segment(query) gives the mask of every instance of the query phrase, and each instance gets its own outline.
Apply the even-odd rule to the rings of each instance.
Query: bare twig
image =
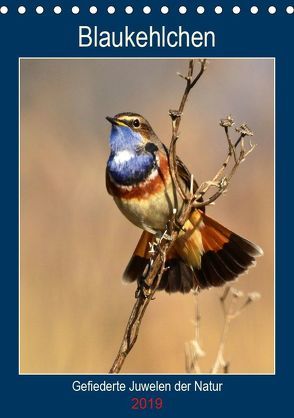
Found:
[[[179,75],[186,81],[186,85],[178,110],[172,110],[169,112],[172,122],[172,136],[169,151],[169,164],[171,177],[175,188],[175,192],[183,199],[184,206],[180,214],[174,209],[172,217],[150,257],[149,269],[143,277],[146,287],[137,294],[137,298],[128,321],[121,346],[109,373],[119,373],[124,362],[128,354],[134,345],[137,339],[141,323],[146,310],[155,293],[165,268],[165,260],[169,250],[178,236],[179,228],[175,228],[176,224],[182,227],[190,216],[191,210],[213,203],[218,197],[224,193],[234,173],[238,166],[254,148],[252,145],[247,152],[245,149],[244,137],[251,134],[246,125],[242,125],[239,129],[240,136],[234,146],[228,134],[228,130],[232,125],[225,127],[229,149],[227,158],[213,179],[204,183],[194,192],[192,175],[189,191],[185,189],[179,176],[177,166],[176,145],[179,135],[179,129],[184,109],[190,92],[204,73],[206,66],[206,60],[200,60],[200,69],[195,78],[193,78],[194,68],[194,61],[190,59],[187,76]],[[223,175],[227,167],[232,155],[234,155],[235,164],[227,176]],[[214,186],[217,190],[212,196],[202,200],[203,196]],[[240,151],[237,156],[236,148],[240,143]],[[231,123],[228,117],[229,124]]]
[[[133,347],[137,339],[142,319],[146,310],[156,291],[165,267],[166,251],[164,246],[156,256],[153,262],[150,270],[145,279],[145,283],[149,286],[150,285],[148,294],[139,294],[134,305],[128,321],[122,342],[119,351],[113,364],[110,370],[110,373],[119,373],[120,370],[127,356]],[[150,287],[154,284],[154,287]]]
[[[254,149],[256,145],[249,142],[249,150],[246,150],[244,140],[245,136],[252,136],[253,134],[251,130],[244,124],[239,127],[241,128],[236,128],[236,132],[240,132],[240,136],[234,145],[230,138],[229,129],[235,124],[230,114],[227,118],[220,121],[220,125],[225,129],[226,137],[229,149],[227,156],[221,167],[212,180],[207,182],[202,183],[193,197],[193,207],[198,208],[209,205],[214,202],[217,198],[225,192],[229,184],[229,183],[239,166]],[[198,200],[207,193],[211,187],[216,187],[218,190],[211,196],[207,199],[202,201]],[[226,176],[223,175],[233,155],[234,164]],[[237,148],[241,142],[241,147],[238,155]]]
[[[172,137],[170,146],[169,151],[169,160],[170,170],[173,182],[180,195],[185,202],[189,201],[190,196],[186,194],[186,192],[183,187],[182,183],[179,178],[178,174],[176,156],[176,145],[178,138],[179,129],[183,113],[189,94],[192,89],[196,84],[203,74],[206,68],[206,60],[200,60],[200,68],[199,72],[193,80],[194,66],[194,60],[190,60],[189,63],[188,73],[187,76],[182,76],[184,75],[177,73],[180,77],[186,80],[186,85],[184,93],[179,106],[178,110],[170,110],[169,112],[172,122]]]
[[[225,289],[221,297],[220,296],[220,301],[224,317],[224,323],[219,345],[217,352],[216,359],[213,365],[211,372],[213,374],[217,374],[221,369],[225,373],[229,373],[229,362],[225,361],[224,356],[224,350],[227,339],[230,326],[232,320],[236,318],[253,302],[259,300],[260,294],[256,292],[248,293],[245,297],[245,301],[241,305],[237,306],[237,302],[240,300],[244,300],[244,295],[241,291],[229,286],[225,288]]]
[[[202,372],[201,371],[199,361],[206,354],[201,347],[200,340],[200,322],[201,318],[199,309],[198,294],[199,293],[195,292],[195,319],[193,322],[195,326],[195,332],[194,339],[186,343],[185,344],[185,350],[186,372],[189,373],[194,373],[198,374]]]
[[[245,295],[240,291],[230,286],[225,286],[223,293],[220,297],[220,302],[224,319],[224,323],[215,361],[210,372],[213,374],[223,371],[223,373],[229,373],[230,363],[225,360],[224,353],[230,326],[232,320],[236,318],[252,303],[260,299],[260,294],[256,292],[252,292]],[[185,355],[186,373],[200,373],[201,371],[199,361],[205,354],[205,353],[200,344],[200,318],[198,301],[198,297],[196,294],[196,318],[194,322],[195,328],[195,334],[194,339],[186,343],[185,344]]]

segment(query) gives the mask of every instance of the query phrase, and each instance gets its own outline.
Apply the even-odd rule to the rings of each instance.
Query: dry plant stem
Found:
[[[221,369],[219,368],[227,369],[227,364],[224,359],[224,351],[225,345],[227,338],[231,319],[227,316],[226,315],[222,332],[220,344],[219,345],[216,359],[211,371],[211,374],[216,374]],[[228,372],[228,371],[229,370],[225,371]]]
[[[193,207],[200,208],[208,205],[213,203],[217,198],[225,192],[229,184],[229,183],[236,171],[239,166],[245,159],[254,149],[256,145],[250,143],[250,148],[246,151],[245,149],[244,138],[247,134],[241,134],[240,138],[233,144],[229,137],[228,132],[228,128],[225,126],[225,130],[229,147],[229,151],[226,159],[212,181],[206,182],[201,185],[198,190],[194,195],[193,200]],[[217,187],[218,189],[216,193],[215,193],[207,199],[202,201],[198,200],[205,195],[211,187]],[[234,164],[229,172],[226,176],[222,176],[227,167],[233,154],[234,160]],[[236,148],[241,142],[241,148],[238,156]]]
[[[216,374],[222,368],[224,372],[228,373],[228,363],[224,359],[224,350],[228,335],[230,325],[231,321],[235,316],[234,314],[239,311],[236,308],[237,299],[242,296],[242,293],[238,293],[236,290],[229,286],[225,288],[223,295],[220,297],[220,301],[224,317],[224,323],[220,342],[217,353],[216,359],[211,372],[212,374]],[[226,301],[229,299],[228,306],[226,306]],[[232,295],[231,300],[228,298]]]
[[[146,310],[155,293],[165,268],[165,262],[166,256],[169,250],[178,236],[179,230],[175,225],[183,226],[186,221],[189,217],[192,209],[196,207],[202,207],[212,203],[215,200],[224,192],[237,167],[254,148],[252,145],[250,151],[245,151],[243,137],[251,134],[246,125],[242,125],[239,129],[240,137],[237,142],[241,144],[241,150],[239,155],[235,160],[235,164],[227,177],[221,177],[233,153],[235,157],[236,148],[227,137],[230,145],[227,158],[213,180],[203,183],[194,193],[193,186],[193,178],[191,175],[191,182],[190,193],[183,190],[178,174],[177,167],[176,144],[183,111],[190,92],[204,73],[205,69],[206,60],[200,60],[200,71],[193,80],[194,64],[194,60],[189,60],[188,76],[179,75],[186,80],[186,87],[178,110],[169,111],[172,121],[172,137],[169,152],[170,173],[176,190],[183,199],[185,203],[184,207],[176,220],[176,212],[174,212],[173,217],[169,222],[165,231],[156,247],[150,261],[150,268],[144,280],[149,289],[140,292],[130,315],[119,351],[109,373],[119,373],[124,362],[127,356],[133,347],[137,339],[141,323]],[[217,187],[217,192],[206,200],[199,201],[211,187]]]
[[[224,323],[219,345],[217,352],[216,359],[213,365],[211,372],[213,374],[217,374],[222,368],[224,373],[228,373],[229,369],[229,363],[225,361],[224,356],[224,351],[226,343],[231,322],[233,320],[237,317],[253,302],[259,299],[260,295],[256,292],[248,293],[245,302],[237,307],[237,302],[244,297],[243,293],[232,287],[229,286],[225,288],[222,296],[220,297],[220,301],[223,313],[224,319]]]
[[[222,370],[224,374],[229,372],[230,363],[224,359],[224,352],[230,327],[231,321],[238,317],[252,303],[260,299],[260,294],[257,292],[252,292],[245,295],[240,291],[231,286],[226,286],[220,299],[220,300],[224,321],[223,329],[222,329],[220,341],[217,351],[216,359],[211,369],[210,373],[215,374]],[[196,296],[196,320],[194,321],[195,327],[195,335],[193,340],[185,343],[185,355],[186,373],[200,373],[200,360],[205,354],[200,344],[200,318],[197,301],[197,293]]]
[[[194,340],[190,341],[190,342],[186,343],[185,351],[186,371],[188,373],[193,373],[200,374],[201,372],[199,360],[204,354],[200,346],[200,322],[201,318],[199,308],[198,298],[198,294],[195,292],[195,320],[193,321],[195,326],[195,333]],[[191,350],[191,342],[194,346]]]
[[[169,151],[169,160],[170,170],[173,182],[181,197],[184,201],[188,201],[190,196],[188,196],[183,188],[180,180],[178,174],[176,156],[176,145],[179,135],[179,129],[183,112],[190,92],[199,80],[203,74],[205,70],[206,66],[206,59],[200,61],[200,70],[196,77],[193,80],[194,66],[194,60],[190,60],[189,63],[188,74],[185,76],[178,74],[181,77],[186,80],[186,85],[185,90],[180,103],[178,110],[170,110],[169,114],[170,114],[172,121],[172,137],[170,146]]]
[[[164,251],[157,256],[148,275],[148,279],[154,281],[158,273],[157,283],[155,285],[148,296],[147,298],[142,294],[139,295],[134,305],[128,321],[122,342],[118,353],[109,373],[119,373],[124,362],[127,356],[133,347],[137,339],[142,319],[147,308],[155,293],[161,277],[164,271],[165,266],[166,252]]]
[[[230,300],[228,309],[226,306],[226,301],[229,296],[232,287],[226,287],[223,294],[220,298],[220,301],[224,317],[224,323],[219,346],[218,349],[216,359],[211,371],[212,374],[217,374],[221,367],[228,374],[228,365],[224,359],[224,351],[225,345],[227,338],[231,320],[234,319],[231,317],[233,310],[233,306],[236,302],[236,298],[234,297]]]
[[[119,351],[109,373],[119,373],[124,362],[127,356],[133,347],[137,339],[141,323],[145,312],[156,291],[159,282],[164,271],[166,255],[178,235],[178,231],[174,229],[174,222],[170,222],[169,240],[162,239],[155,252],[150,269],[144,282],[151,288],[149,294],[140,294],[135,303],[128,321],[122,342]],[[176,117],[173,121],[173,131],[169,154],[170,162],[171,163],[170,170],[175,186],[179,193],[183,193],[179,181],[177,181],[176,150],[177,133],[180,125],[181,117]],[[179,112],[182,113],[190,91],[195,85],[200,78],[204,71],[205,60],[201,60],[201,69],[193,81],[192,79],[194,64],[193,59],[189,63],[189,68],[188,75],[189,79],[180,104]],[[188,207],[181,217],[182,222],[191,210],[191,206]],[[154,286],[154,281],[157,276],[157,282]]]

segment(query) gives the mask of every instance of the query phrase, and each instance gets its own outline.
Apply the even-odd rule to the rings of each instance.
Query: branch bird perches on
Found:
[[[168,252],[177,238],[179,233],[179,229],[184,225],[190,214],[193,208],[201,208],[212,203],[225,192],[233,175],[240,164],[253,150],[255,145],[250,144],[248,151],[245,147],[244,136],[252,136],[252,133],[245,124],[236,130],[240,135],[235,143],[232,142],[229,133],[229,129],[233,126],[234,122],[231,116],[220,121],[220,125],[225,129],[226,137],[228,145],[228,151],[226,159],[212,180],[202,183],[195,192],[193,189],[193,174],[191,177],[191,186],[188,192],[184,191],[179,180],[177,169],[176,146],[179,136],[179,130],[186,103],[189,95],[206,70],[206,60],[201,58],[199,71],[194,78],[195,61],[190,59],[187,75],[177,74],[186,81],[185,89],[178,109],[169,111],[172,123],[172,136],[168,154],[171,177],[178,192],[185,202],[184,208],[178,217],[175,209],[172,218],[168,223],[166,229],[157,243],[152,249],[152,254],[150,258],[149,268],[144,272],[143,277],[146,287],[143,292],[139,292],[129,318],[119,350],[109,373],[119,373],[123,365],[126,358],[132,349],[137,340],[143,317],[150,302],[153,299],[162,276],[165,270],[165,263]],[[229,163],[233,158],[233,166],[225,176],[225,172],[228,167]],[[206,198],[207,194],[213,187],[217,190],[210,196]]]

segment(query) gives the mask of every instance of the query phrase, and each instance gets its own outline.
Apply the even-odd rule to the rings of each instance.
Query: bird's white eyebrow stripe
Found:
[[[121,118],[122,122],[123,120],[127,121],[131,121],[135,119],[139,119],[139,116],[135,115],[125,115],[121,116]],[[119,120],[121,119],[119,118],[118,118]]]
[[[134,154],[127,150],[125,150],[117,152],[114,158],[115,163],[119,163],[117,164],[123,163],[130,160],[130,159],[134,157]]]

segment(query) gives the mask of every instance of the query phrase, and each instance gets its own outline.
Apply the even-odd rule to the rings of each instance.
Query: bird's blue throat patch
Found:
[[[156,165],[156,159],[154,155],[149,152],[146,152],[142,146],[142,140],[141,135],[132,131],[129,127],[113,126],[111,131],[110,140],[111,153],[107,163],[107,168],[111,176],[116,183],[123,185],[132,185],[145,180]]]
[[[142,143],[142,139],[140,134],[135,132],[130,128],[126,126],[119,126],[113,125],[111,131],[109,140],[110,142],[110,147],[112,152],[117,152],[121,151],[126,150],[134,151]]]

